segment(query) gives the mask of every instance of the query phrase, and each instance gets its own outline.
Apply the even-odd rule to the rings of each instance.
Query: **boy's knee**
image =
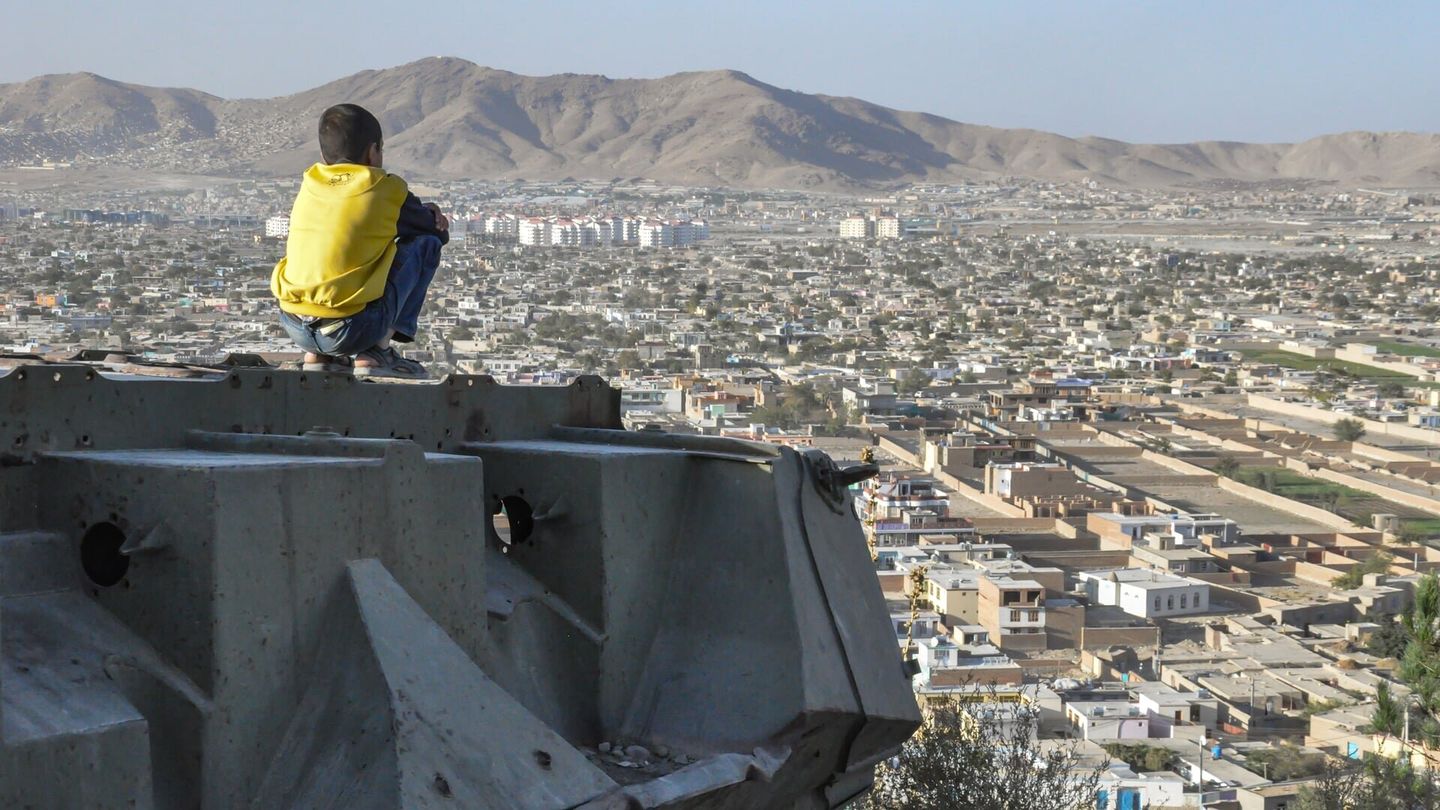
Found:
[[[431,263],[438,264],[442,243],[439,237],[427,234],[414,236],[401,243],[403,251],[420,259],[422,263]]]

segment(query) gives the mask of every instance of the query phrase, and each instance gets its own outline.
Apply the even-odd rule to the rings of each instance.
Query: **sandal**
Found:
[[[307,372],[318,372],[351,373],[353,369],[353,359],[343,355],[336,355],[316,354],[322,359],[316,362],[302,362],[302,369]]]
[[[353,374],[357,377],[395,378],[408,379],[427,379],[430,375],[420,363],[403,357],[393,347],[373,348],[361,352],[359,356],[371,361],[373,365],[355,365]]]

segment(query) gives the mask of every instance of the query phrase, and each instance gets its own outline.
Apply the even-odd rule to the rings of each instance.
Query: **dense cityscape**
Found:
[[[1375,723],[1377,700],[1412,702],[1396,623],[1440,561],[1440,305],[1440,197],[1285,185],[1163,192],[1015,180],[858,197],[589,182],[416,184],[450,215],[452,236],[410,356],[438,373],[489,374],[501,383],[561,385],[597,373],[620,389],[626,427],[822,448],[844,464],[878,462],[881,474],[856,490],[856,503],[902,653],[915,663],[915,690],[928,696],[985,688],[1038,709],[1040,737],[1078,740],[1086,762],[1103,763],[1100,788],[1155,808],[1234,800],[1239,808],[1281,808],[1324,772],[1327,759],[1434,751]],[[60,359],[99,348],[114,368],[210,366],[244,354],[293,368],[300,358],[278,325],[268,275],[283,250],[291,182],[249,181],[151,193],[67,190],[26,179],[0,185],[0,337],[10,355]],[[1440,734],[1430,694],[1418,696],[1414,737]]]

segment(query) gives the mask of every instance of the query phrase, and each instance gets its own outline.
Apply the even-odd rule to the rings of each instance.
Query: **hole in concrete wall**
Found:
[[[511,543],[518,543],[527,542],[533,533],[534,527],[533,510],[529,503],[521,496],[507,496],[502,499],[502,507],[509,520],[511,532]]]
[[[120,551],[126,539],[123,531],[113,523],[101,522],[90,527],[82,537],[80,548],[82,566],[88,578],[97,586],[109,587],[121,582],[128,570],[130,559]]]
[[[498,540],[501,552],[508,554],[515,544],[527,541],[533,533],[534,526],[533,509],[525,499],[516,494],[499,499],[494,506],[491,523],[493,539]]]

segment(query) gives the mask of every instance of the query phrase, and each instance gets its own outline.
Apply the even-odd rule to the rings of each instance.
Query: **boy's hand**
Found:
[[[437,230],[448,232],[448,219],[441,211],[438,205],[434,203],[426,203],[423,205],[433,213]]]

